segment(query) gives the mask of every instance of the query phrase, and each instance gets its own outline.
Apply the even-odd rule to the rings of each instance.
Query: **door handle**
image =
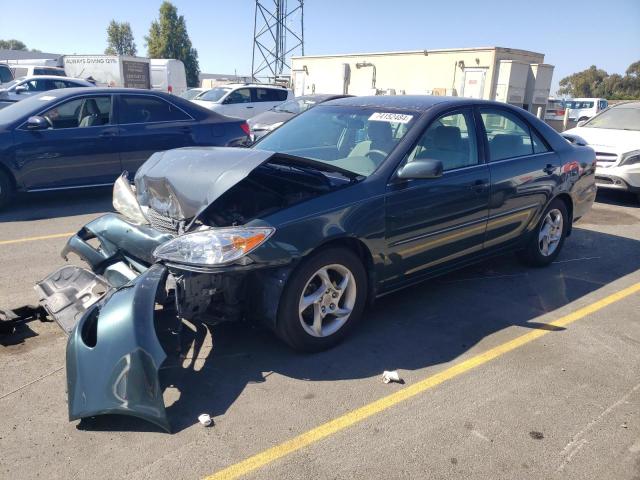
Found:
[[[550,164],[547,164],[543,170],[543,171],[549,175],[552,175],[558,167],[554,165]]]
[[[179,128],[185,133],[191,133],[191,127],[189,126],[183,126]]]
[[[102,138],[112,138],[116,136],[116,132],[112,131],[105,131],[98,135]]]
[[[252,106],[248,106],[245,108],[250,109],[255,108]]]
[[[483,180],[479,179],[468,185],[468,187],[478,193],[481,193],[489,184],[489,183]]]

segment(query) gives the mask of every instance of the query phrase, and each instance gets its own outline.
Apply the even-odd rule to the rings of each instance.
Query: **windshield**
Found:
[[[610,129],[640,131],[640,108],[626,107],[618,107],[604,111],[587,122],[583,127]]]
[[[593,108],[595,102],[591,101],[567,101],[566,104],[566,108],[573,109],[584,109]]]
[[[180,96],[181,97],[187,100],[191,100],[194,99],[200,95],[204,93],[204,91],[199,89],[191,89],[182,93]]]
[[[316,105],[317,101],[311,98],[299,97],[299,98],[290,100],[283,103],[275,107],[274,106],[274,111],[280,112],[297,114],[305,111],[315,105]]]
[[[420,112],[410,111],[397,111],[381,108],[372,108],[320,105],[292,119],[256,143],[255,147],[259,149],[288,154],[311,159],[341,168],[367,177],[384,161],[418,118]]]
[[[54,91],[49,91],[28,97],[18,102],[15,102],[5,108],[0,109],[0,124],[4,124],[12,122],[28,114],[34,114],[40,111],[40,107],[44,107],[59,98],[53,94]]]
[[[219,101],[225,94],[232,90],[231,88],[217,87],[210,90],[198,97],[198,100],[210,101],[215,102]]]

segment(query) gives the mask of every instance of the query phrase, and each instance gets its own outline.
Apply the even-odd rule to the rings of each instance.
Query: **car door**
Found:
[[[21,176],[26,188],[31,190],[38,189],[104,184],[112,183],[121,171],[116,141],[118,134],[118,129],[113,120],[113,103],[111,95],[88,95],[73,98],[62,102],[38,114],[49,120],[50,128],[42,130],[29,130],[24,123],[14,131],[16,163],[21,172]]]
[[[489,216],[485,241],[485,248],[491,247],[518,240],[537,212],[544,208],[551,196],[560,174],[560,159],[544,140],[526,120],[512,110],[498,107],[483,107],[478,110],[488,157],[491,180],[491,194],[489,204]]]
[[[215,111],[227,116],[245,119],[247,119],[255,115],[255,106],[252,100],[252,95],[251,88],[239,88],[229,93],[218,108]]]
[[[489,172],[478,147],[476,120],[470,107],[444,113],[429,125],[403,164],[420,159],[436,159],[442,162],[444,171],[441,177],[431,179],[391,180],[387,188],[385,213],[387,253],[390,285],[411,281],[449,263],[459,260],[482,249],[488,213],[489,187]]]
[[[174,104],[159,96],[148,94],[118,94],[118,122],[120,129],[120,157],[123,169],[132,174],[154,153],[170,149],[194,145],[192,130],[194,119],[187,113]]]
[[[253,101],[255,105],[253,115],[267,111],[284,102],[287,98],[287,92],[285,89],[277,88],[253,88],[252,92],[254,96]]]

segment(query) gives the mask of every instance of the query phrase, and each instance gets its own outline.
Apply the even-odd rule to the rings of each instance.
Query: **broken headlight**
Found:
[[[113,198],[112,202],[115,209],[117,211],[127,218],[139,224],[149,224],[143,213],[132,187],[127,179],[127,174],[125,171],[116,181],[114,184],[113,193]]]
[[[180,236],[168,241],[156,248],[153,254],[156,259],[162,260],[174,263],[196,266],[213,266],[227,264],[237,260],[249,253],[267,240],[273,233],[275,229],[268,227],[229,227],[227,228],[215,228],[197,231]]]

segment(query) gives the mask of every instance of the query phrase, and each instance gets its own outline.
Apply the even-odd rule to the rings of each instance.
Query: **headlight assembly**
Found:
[[[125,171],[116,181],[114,184],[113,193],[113,198],[112,202],[115,209],[129,219],[140,224],[149,224],[143,213],[132,187],[127,179],[127,174]]]
[[[204,267],[228,264],[243,257],[263,243],[272,235],[275,229],[268,227],[227,227],[202,230],[180,236],[166,242],[155,249],[153,255],[157,259],[179,264]]]
[[[620,163],[621,166],[626,166],[636,164],[640,164],[640,150],[635,150],[637,151],[632,151],[624,154],[622,155],[622,159]]]

